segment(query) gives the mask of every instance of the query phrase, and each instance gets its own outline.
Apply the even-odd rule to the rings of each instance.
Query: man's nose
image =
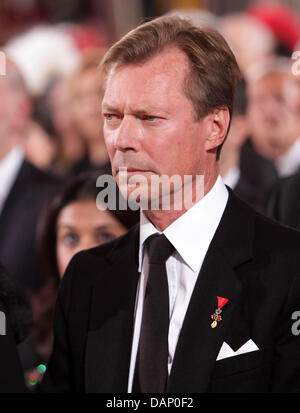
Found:
[[[132,116],[124,116],[120,126],[116,132],[115,140],[114,145],[115,143],[115,149],[122,151],[136,151],[138,150],[141,133],[138,123],[137,119]]]

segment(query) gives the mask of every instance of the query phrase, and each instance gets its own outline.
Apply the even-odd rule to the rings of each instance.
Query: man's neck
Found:
[[[224,177],[230,170],[234,168],[239,167],[240,163],[240,152],[238,151],[233,151],[229,152],[229,150],[223,157],[221,156],[220,162],[219,163],[221,176]]]
[[[219,174],[217,167],[213,174],[208,175],[204,175],[204,186],[203,191],[199,191],[202,195],[197,196],[198,192],[195,187],[195,180],[193,181],[191,196],[191,202],[188,208],[184,207],[185,203],[182,203],[183,207],[179,210],[175,208],[168,210],[158,209],[160,210],[152,210],[150,209],[142,211],[147,218],[158,230],[158,231],[162,232],[170,225],[186,212],[191,207],[198,202],[211,190],[215,183]],[[170,203],[172,206],[172,198]]]

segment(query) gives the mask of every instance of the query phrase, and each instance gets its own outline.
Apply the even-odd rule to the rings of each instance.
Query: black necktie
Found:
[[[146,240],[145,245],[147,249],[149,261],[149,272],[144,301],[140,338],[133,387],[133,392],[150,393],[163,393],[166,389],[168,374],[168,341],[169,319],[169,298],[168,283],[166,269],[166,261],[175,250],[164,234],[154,234]]]

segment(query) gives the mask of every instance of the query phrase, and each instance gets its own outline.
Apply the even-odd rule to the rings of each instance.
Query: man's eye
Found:
[[[149,116],[151,115],[147,116],[145,115],[143,118],[143,120],[147,121],[152,122],[158,119],[156,116]]]
[[[111,114],[104,114],[104,118],[109,121],[109,120],[113,120],[115,117],[115,115]]]

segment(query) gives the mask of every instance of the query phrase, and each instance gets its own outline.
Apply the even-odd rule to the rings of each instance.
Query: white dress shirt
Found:
[[[228,192],[220,175],[211,190],[202,199],[170,225],[163,232],[176,249],[166,262],[169,291],[169,303],[170,315],[168,345],[169,349],[168,370],[170,375],[171,369],[177,343],[183,322],[195,284],[206,254],[221,219],[228,200]],[[159,232],[141,211],[140,230],[139,259],[139,270],[141,274],[137,291],[135,314],[134,332],[129,373],[128,392],[131,393],[140,333],[144,298],[149,268],[147,252],[143,250],[145,240],[151,235]]]
[[[24,155],[23,150],[19,147],[14,147],[4,158],[0,160],[0,175],[1,179],[0,192],[0,214],[2,210],[7,197],[15,181],[24,159]]]
[[[300,136],[294,143],[292,146],[285,154],[275,161],[275,165],[279,175],[282,178],[295,174],[299,169],[300,167]]]

